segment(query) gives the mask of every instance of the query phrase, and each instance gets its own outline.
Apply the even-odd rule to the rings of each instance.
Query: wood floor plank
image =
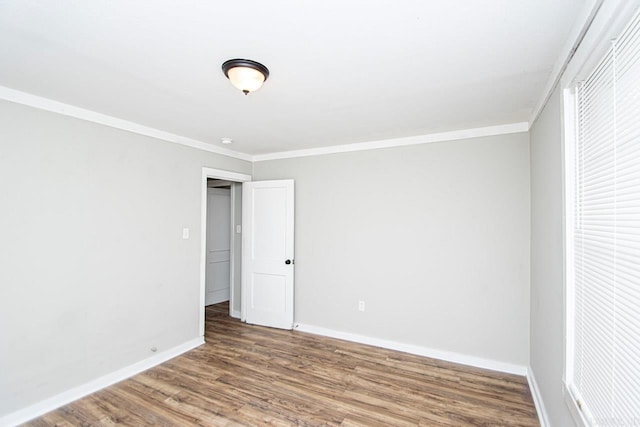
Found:
[[[274,426],[511,426],[533,427],[539,425],[526,379],[520,376],[490,371],[404,353],[297,332],[272,329],[244,324],[228,316],[228,302],[206,308],[206,344],[138,375],[65,406],[25,424],[31,427],[54,426],[200,426],[233,427],[267,425]]]

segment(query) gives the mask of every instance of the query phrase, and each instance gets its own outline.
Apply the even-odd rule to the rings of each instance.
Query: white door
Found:
[[[229,300],[230,296],[230,195],[230,189],[214,188],[207,188],[207,230],[206,253],[205,292],[205,306]]]
[[[294,282],[294,180],[277,180],[275,181],[259,181],[243,183],[243,221],[242,270],[242,317],[248,323],[284,329],[293,329]]]

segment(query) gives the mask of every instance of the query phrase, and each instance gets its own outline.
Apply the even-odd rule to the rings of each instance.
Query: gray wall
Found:
[[[250,163],[3,101],[0,105],[0,201],[0,337],[0,416],[64,391],[148,357],[152,346],[164,350],[198,337],[201,170],[203,166],[251,174]],[[260,162],[253,165],[255,179],[296,179],[296,322],[521,365],[529,364],[529,238],[530,210],[528,133],[369,151]],[[531,345],[542,346],[530,356],[543,358],[546,342],[538,343],[536,324],[531,327]],[[546,383],[537,362],[531,360],[542,387],[556,387]],[[192,229],[189,241],[181,238],[183,226]],[[357,312],[358,299],[366,301],[366,312]],[[539,167],[533,148],[532,167]],[[533,132],[542,127],[544,114]]]
[[[201,170],[204,166],[250,174],[250,163],[7,102],[0,101],[0,317],[0,416],[14,411],[148,357],[153,346],[162,351],[198,337],[201,188]],[[191,228],[191,239],[182,240],[182,227]]]
[[[530,364],[544,402],[551,424],[555,426],[570,426],[575,425],[562,396],[562,381],[564,361],[564,298],[563,275],[563,189],[561,101],[560,91],[556,89],[542,113],[530,130],[531,145],[531,299]]]
[[[530,210],[528,133],[516,134],[414,146],[311,157],[254,162],[254,180],[293,178],[296,182],[296,257],[295,296],[296,322],[335,330],[527,366],[529,361],[529,240]],[[366,302],[366,312],[358,312],[358,299]]]

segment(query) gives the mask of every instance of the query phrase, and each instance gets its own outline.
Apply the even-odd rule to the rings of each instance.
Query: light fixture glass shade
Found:
[[[234,86],[244,92],[252,92],[259,89],[263,84],[265,80],[265,76],[257,70],[245,67],[233,67],[228,72],[228,78]]]
[[[243,59],[232,59],[223,63],[222,70],[234,86],[247,94],[260,88],[269,75],[269,70],[263,65],[255,61]]]

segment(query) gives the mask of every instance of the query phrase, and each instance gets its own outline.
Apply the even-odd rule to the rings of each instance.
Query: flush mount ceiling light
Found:
[[[269,75],[269,70],[263,65],[255,61],[244,59],[232,59],[225,61],[222,65],[222,69],[224,73],[234,86],[239,89],[247,95],[249,93],[259,89],[267,79]]]

